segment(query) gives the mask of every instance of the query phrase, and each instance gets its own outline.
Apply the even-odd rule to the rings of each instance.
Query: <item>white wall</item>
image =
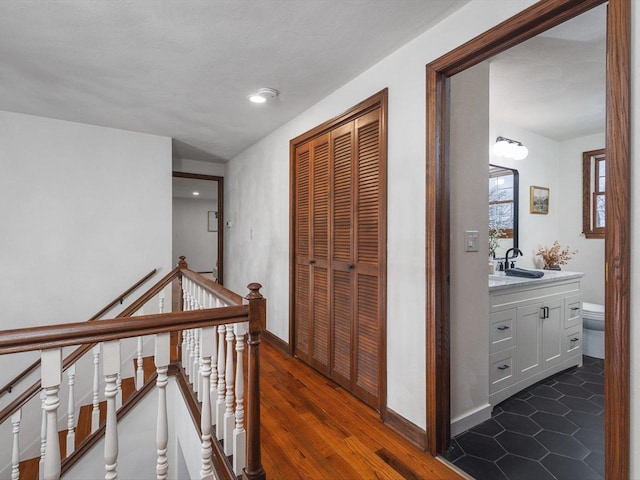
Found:
[[[0,237],[0,303],[3,309],[0,325],[3,329],[86,320],[119,294],[155,267],[159,270],[152,282],[168,272],[171,262],[171,142],[169,138],[0,111],[0,216],[3,225]],[[1,384],[25,366],[25,362],[14,362],[2,357],[0,379]]]
[[[267,327],[273,333],[288,342],[289,323],[289,140],[339,114],[385,87],[389,88],[388,144],[388,219],[387,364],[388,406],[422,428],[426,426],[425,407],[425,290],[425,65],[450,50],[535,2],[531,1],[492,1],[472,2],[278,129],[233,159],[226,167],[226,217],[233,222],[225,247],[225,258],[231,258],[225,277],[227,287],[241,293],[250,281],[261,282],[268,302]],[[251,229],[255,232],[252,240],[248,237]]]
[[[450,128],[450,243],[451,254],[450,275],[450,305],[451,403],[452,435],[456,435],[490,417],[491,409],[488,403],[489,367],[489,330],[487,324],[489,312],[489,298],[487,278],[488,268],[488,247],[487,234],[489,226],[487,202],[487,189],[489,170],[487,139],[489,132],[489,64],[485,62],[451,77]],[[480,248],[478,252],[465,252],[465,233],[468,229],[479,232]]]
[[[563,188],[564,179],[560,179],[558,175],[560,152],[560,144],[556,141],[510,125],[505,125],[498,122],[492,122],[489,146],[493,145],[497,136],[502,136],[520,141],[529,148],[529,154],[526,159],[519,161],[512,160],[497,156],[491,151],[490,156],[490,163],[516,169],[519,173],[519,247],[523,254],[517,261],[518,265],[525,268],[543,268],[538,264],[539,258],[534,255],[539,246],[551,246],[554,240],[558,240],[558,225],[559,213],[564,207],[561,200],[561,192]],[[532,185],[550,188],[549,214],[530,214],[530,189]],[[572,270],[572,264],[563,269]]]
[[[174,171],[206,175],[219,176],[224,176],[225,165],[220,163],[203,162],[195,160],[174,158],[172,161],[172,167]]]
[[[572,250],[577,248],[578,252],[565,268],[568,270],[580,271],[586,273],[581,283],[584,301],[591,303],[604,304],[604,239],[587,239],[582,233],[582,152],[605,148],[605,133],[601,133],[566,141],[560,143],[560,157],[558,174],[562,187],[559,197],[562,206],[559,211],[558,234],[558,239],[562,245],[570,245]]]
[[[218,247],[218,232],[208,232],[208,211],[218,211],[217,200],[178,198],[173,198],[173,251],[172,258],[177,259],[180,255],[185,255],[190,269],[199,272],[209,272],[216,268]]]

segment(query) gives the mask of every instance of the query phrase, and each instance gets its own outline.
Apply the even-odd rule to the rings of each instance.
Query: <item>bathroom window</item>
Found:
[[[502,230],[502,238],[513,238],[514,214],[514,176],[512,171],[500,168],[491,168],[489,178],[489,218],[490,228],[493,228]]]
[[[605,189],[606,185],[606,157],[604,148],[592,151],[583,152],[583,232],[586,238],[604,238],[605,233],[606,219],[605,211],[606,195]]]

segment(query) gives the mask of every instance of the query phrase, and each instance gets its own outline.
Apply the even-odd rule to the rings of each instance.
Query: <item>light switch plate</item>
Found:
[[[479,252],[479,232],[474,230],[469,230],[465,232],[465,252]]]

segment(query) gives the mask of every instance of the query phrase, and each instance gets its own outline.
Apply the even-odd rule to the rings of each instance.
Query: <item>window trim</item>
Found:
[[[596,238],[605,239],[606,222],[604,227],[594,227],[596,218],[596,196],[602,194],[606,194],[606,184],[604,191],[600,191],[598,181],[596,163],[603,160],[606,161],[606,154],[605,149],[599,149],[583,152],[583,192],[582,196],[583,210],[583,233],[587,239]]]

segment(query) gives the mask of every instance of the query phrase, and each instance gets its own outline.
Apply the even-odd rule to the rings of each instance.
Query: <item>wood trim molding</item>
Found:
[[[421,450],[426,450],[426,432],[418,426],[408,420],[393,410],[386,408],[386,417],[384,423],[386,426],[401,436],[406,440]]]
[[[444,452],[450,437],[450,373],[448,277],[449,269],[449,198],[447,154],[448,148],[447,130],[448,78],[538,34],[605,2],[605,0],[548,0],[539,2],[429,64],[426,68],[426,140],[426,180],[426,238],[427,424],[427,445],[429,452],[435,455]],[[631,9],[630,0],[609,0],[607,23],[607,87],[606,91],[607,209],[608,226],[605,239],[605,306],[608,318],[605,335],[605,472],[607,478],[629,478],[630,390],[629,382],[630,368],[629,342],[630,264],[630,79]]]
[[[289,343],[281,339],[266,329],[261,332],[261,339],[288,356],[292,356],[293,353]]]
[[[171,177],[213,181],[218,181],[218,196],[217,200],[218,204],[218,245],[217,260],[218,264],[217,268],[218,272],[218,283],[223,284],[224,280],[224,177],[220,176],[209,175],[189,173],[185,172],[173,171]]]

